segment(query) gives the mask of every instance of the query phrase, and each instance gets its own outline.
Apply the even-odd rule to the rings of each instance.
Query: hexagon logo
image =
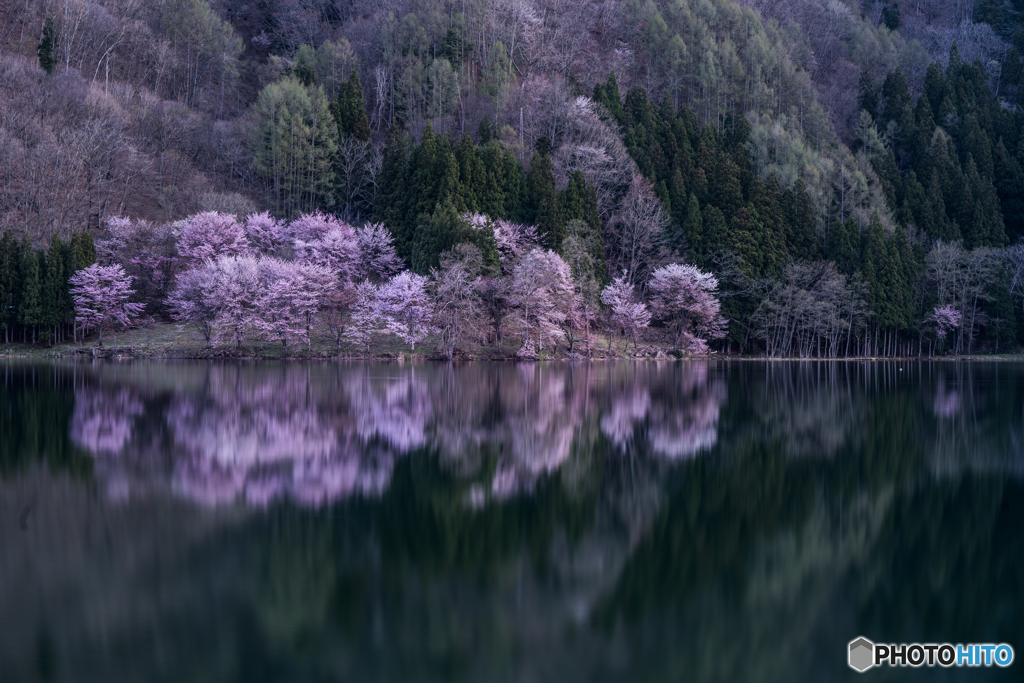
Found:
[[[873,656],[874,644],[870,641],[863,637],[860,637],[850,642],[848,648],[848,663],[850,667],[857,671],[862,673],[870,668],[874,665]]]

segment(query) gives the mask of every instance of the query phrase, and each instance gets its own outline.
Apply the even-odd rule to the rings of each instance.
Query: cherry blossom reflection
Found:
[[[936,416],[942,418],[951,418],[955,416],[960,412],[961,404],[959,393],[955,390],[947,389],[944,383],[940,381],[935,397],[933,407],[933,411]]]
[[[633,375],[611,400],[611,406],[601,419],[601,430],[619,451],[626,449],[637,434],[645,434],[647,444],[655,455],[671,460],[690,457],[711,448],[717,443],[719,413],[726,396],[725,385],[721,379],[709,377],[709,364],[697,362],[687,364],[655,365]],[[637,432],[640,426],[647,426],[645,431]]]
[[[474,508],[533,491],[540,480],[562,470],[579,443],[596,443],[592,436],[602,431],[618,451],[642,444],[657,457],[672,460],[691,455],[716,444],[719,406],[726,396],[721,381],[710,377],[707,363],[572,365],[533,363],[517,365],[490,364],[450,365],[343,364],[215,365],[167,369],[188,375],[188,381],[162,388],[148,380],[134,383],[124,374],[124,386],[111,390],[81,389],[73,427],[74,439],[95,454],[112,455],[102,474],[123,497],[161,488],[204,505],[245,505],[262,508],[284,498],[306,506],[321,506],[352,496],[379,496],[388,489],[396,465],[410,454],[437,459],[457,479],[467,483],[466,502]]]
[[[331,411],[325,396],[316,392],[307,368],[287,365],[272,372],[257,372],[241,367],[211,368],[206,396],[176,396],[167,412],[167,423],[184,457],[177,457],[175,489],[186,496],[211,505],[243,500],[250,505],[264,506],[284,496],[302,504],[318,506],[355,494],[378,495],[386,489],[395,460],[422,436],[422,430],[402,407],[411,400],[408,381],[388,382],[373,388],[359,372],[347,385],[352,395],[348,410]]]
[[[75,407],[71,423],[70,437],[75,444],[95,455],[115,455],[122,452],[132,437],[134,420],[143,413],[143,404],[126,388],[105,391],[97,388],[82,388],[75,393]]]

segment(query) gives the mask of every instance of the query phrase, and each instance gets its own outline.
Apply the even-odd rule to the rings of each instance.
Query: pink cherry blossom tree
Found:
[[[356,286],[351,315],[346,326],[341,335],[348,342],[362,349],[367,349],[372,335],[383,327],[381,307],[378,295],[378,287],[367,280]]]
[[[343,229],[342,225],[349,230],[352,230],[351,226],[334,217],[318,211],[311,214],[304,214],[290,223],[288,227],[288,232],[292,240],[307,242],[320,239],[333,229]]]
[[[416,342],[421,342],[432,331],[433,303],[427,292],[428,278],[404,270],[379,288],[377,297],[380,312],[385,328],[410,345],[414,352]]]
[[[311,336],[314,318],[335,286],[332,272],[323,266],[309,263],[290,262],[271,258],[265,258],[260,261],[261,294],[256,305],[260,313],[255,324],[257,329],[281,341],[283,348],[287,349],[287,343],[290,337],[297,337],[305,341],[307,350],[311,349]]]
[[[504,220],[498,220],[493,223],[493,230],[498,252],[504,270],[511,270],[519,259],[531,250],[538,246],[539,240],[535,226],[522,224]],[[479,224],[478,214],[473,217]]]
[[[296,260],[301,263],[311,264],[326,269],[340,286],[347,286],[355,279],[360,267],[360,250],[355,230],[346,223],[334,222],[327,231],[320,236],[309,240],[296,239],[294,243]]]
[[[512,272],[512,296],[515,302],[516,318],[522,337],[522,345],[517,355],[525,357],[533,356],[550,342],[555,346],[564,333],[560,327],[570,313],[575,303],[574,288],[570,267],[559,255],[552,251],[535,248],[523,257]]]
[[[133,316],[138,315],[144,308],[144,304],[128,302],[132,295],[131,280],[120,265],[103,266],[96,264],[75,273],[69,280],[76,313],[76,322],[82,330],[97,328],[99,336],[99,346],[103,345],[103,328],[118,323],[126,326]]]
[[[237,220],[234,215],[214,212],[203,212],[190,217],[178,223],[178,254],[187,266],[226,255],[231,256],[238,256],[250,253],[251,249],[246,236],[246,230]]]
[[[456,349],[478,328],[481,317],[481,302],[477,286],[483,262],[480,250],[473,245],[464,243],[441,255],[439,268],[431,269],[431,292],[435,305],[435,324],[440,336],[442,351],[450,361]]]
[[[949,332],[960,327],[962,320],[962,314],[957,309],[950,305],[938,307],[933,308],[933,314],[926,319],[926,322],[933,322],[936,326],[936,337],[941,340],[944,339]]]
[[[404,264],[395,251],[392,234],[382,223],[369,223],[355,230],[358,247],[358,261],[361,267],[360,276],[378,282],[383,282],[402,270]]]
[[[257,328],[257,322],[261,315],[260,300],[263,293],[263,285],[260,275],[260,259],[252,256],[223,256],[211,263],[214,287],[211,295],[218,307],[215,326],[216,335],[234,340],[236,347],[240,347],[247,335]]]
[[[255,250],[268,255],[277,253],[283,245],[290,243],[291,237],[286,224],[274,218],[267,212],[252,214],[247,217],[245,223],[245,234],[250,244]]]
[[[601,300],[604,305],[609,307],[609,317],[613,326],[624,331],[627,337],[633,339],[635,350],[638,345],[638,339],[640,331],[648,327],[651,321],[651,314],[645,303],[637,301],[634,285],[629,281],[627,274],[623,273],[604,289],[601,294]]]
[[[720,303],[717,296],[718,280],[712,274],[704,272],[692,265],[670,264],[654,271],[648,286],[651,293],[650,301],[654,314],[667,323],[675,327],[674,348],[687,350],[693,353],[707,353],[707,339],[724,337],[726,320],[720,315]]]
[[[208,262],[178,274],[174,288],[167,300],[168,307],[176,319],[187,325],[191,324],[199,331],[209,346],[212,342],[214,327],[221,305],[215,294],[217,290],[217,271],[213,262]]]

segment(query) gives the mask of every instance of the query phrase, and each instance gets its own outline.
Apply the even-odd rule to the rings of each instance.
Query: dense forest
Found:
[[[359,345],[363,317],[388,318],[380,304],[392,277],[434,298],[431,328],[449,355],[467,333],[451,320],[474,319],[482,341],[500,346],[503,333],[587,346],[601,321],[636,338],[651,320],[707,340],[714,349],[779,356],[909,355],[937,350],[966,353],[1012,349],[1024,342],[1024,23],[1017,0],[10,0],[0,9],[0,319],[6,342],[77,338],[70,276],[97,261],[131,276],[147,315],[198,322],[208,341],[233,324],[239,344],[247,335],[310,339],[313,312],[294,303],[315,269],[343,270],[346,287],[318,294],[322,321],[336,339]],[[262,328],[251,320],[244,336],[222,308],[202,314],[184,305],[204,276],[226,284],[224,268],[202,274],[201,258],[253,258],[251,282],[293,284],[278,327]],[[667,310],[665,279],[680,263],[699,295],[721,299],[691,319]],[[523,302],[525,283],[542,272],[544,318]],[[199,230],[224,230],[235,238],[198,246],[187,242]],[[356,268],[352,261],[384,249],[388,267]],[[533,248],[557,259],[525,263]]]

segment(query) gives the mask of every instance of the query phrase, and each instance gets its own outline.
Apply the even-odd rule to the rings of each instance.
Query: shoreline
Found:
[[[292,345],[283,350],[279,342],[248,342],[240,346],[210,346],[192,330],[169,322],[134,328],[111,335],[107,345],[98,347],[94,338],[84,343],[62,343],[48,346],[44,341],[34,345],[22,343],[0,344],[0,359],[147,360],[319,361],[436,362],[567,362],[713,360],[740,362],[878,362],[882,361],[989,362],[1024,361],[1024,354],[917,356],[884,357],[862,356],[835,358],[780,358],[761,355],[742,355],[713,352],[699,356],[673,350],[671,337],[653,330],[646,342],[636,347],[621,337],[613,338],[610,348],[607,334],[595,333],[591,338],[591,353],[569,352],[562,346],[555,352],[532,357],[516,357],[517,339],[507,339],[512,351],[475,345],[449,359],[427,345],[411,351],[408,346],[383,335],[373,340],[372,351],[364,352],[348,349],[339,352],[335,344],[321,338],[315,339],[311,350],[304,345]]]
[[[617,353],[609,354],[604,350],[589,357],[579,354],[563,354],[540,357],[517,357],[513,354],[459,354],[450,359],[433,353],[383,351],[374,353],[253,353],[247,349],[235,354],[232,350],[214,348],[208,353],[197,353],[188,349],[167,349],[156,351],[129,345],[72,347],[60,346],[10,350],[0,348],[0,359],[23,360],[90,360],[215,361],[388,362],[492,362],[515,363],[549,362],[686,361],[713,361],[772,363],[929,362],[1024,362],[1024,354],[924,356],[906,356],[896,357],[866,356],[826,358],[775,357],[713,353],[699,355],[677,354],[663,348],[640,350],[637,354]]]

